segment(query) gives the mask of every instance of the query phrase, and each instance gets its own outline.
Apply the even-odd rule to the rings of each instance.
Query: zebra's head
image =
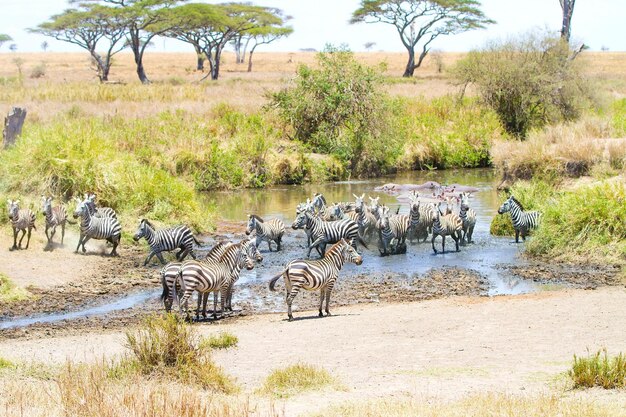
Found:
[[[376,215],[377,217],[379,214],[379,197],[374,197],[376,198],[369,197],[370,203],[370,211]]]
[[[315,193],[311,204],[312,204],[314,208],[320,209],[326,206],[326,201],[324,197],[321,193]]]
[[[82,201],[78,198],[76,198],[77,204],[76,208],[73,214],[73,217],[76,218],[83,216],[85,213],[89,214],[91,213],[88,206],[89,204],[88,199]]]
[[[14,218],[18,215],[19,209],[19,200],[9,200],[11,199],[7,200],[8,204],[8,208],[9,216],[10,218]]]
[[[249,236],[256,227],[257,216],[253,215],[248,215],[248,220],[246,229],[245,234]]]
[[[247,256],[250,259],[254,259],[259,263],[263,261],[263,257],[259,251],[254,241],[250,240],[246,240],[244,244]]]
[[[461,208],[465,210],[469,209],[469,200],[470,194],[465,192],[464,192],[460,194],[461,202]]]
[[[305,227],[307,223],[307,216],[310,215],[307,210],[303,210],[297,214],[296,218],[292,224],[292,228],[295,230],[300,229]]]
[[[355,198],[355,212],[360,213],[364,208],[364,200],[365,194],[362,194],[360,197],[354,194],[353,195]]]
[[[44,215],[50,212],[52,207],[52,197],[46,197],[42,195],[42,212]]]
[[[251,251],[250,246],[250,242],[248,239],[244,239],[239,246],[240,246],[237,258],[238,266],[241,268],[245,267],[248,270],[252,270],[254,267],[254,260],[253,262],[254,257],[248,255]]]
[[[413,213],[419,213],[420,202],[419,201],[419,193],[418,193],[414,191],[409,195],[410,207],[410,211]]]
[[[153,227],[151,223],[146,219],[142,219],[139,224],[138,228],[133,238],[134,241],[139,241],[141,238],[146,236],[146,229],[149,228],[153,229]]]
[[[378,225],[379,229],[385,229],[389,227],[389,207],[388,207],[384,205],[378,207],[378,212],[379,216]]]
[[[512,202],[514,198],[512,195],[499,207],[498,212],[498,214],[503,214],[510,211],[511,209]]]
[[[358,254],[356,250],[353,246],[354,243],[353,240],[349,241],[344,238],[342,240],[342,255],[345,262],[349,262],[353,263],[357,265],[362,265],[362,256]]]
[[[336,203],[331,206],[328,209],[330,212],[332,218],[336,220],[341,219],[344,217],[344,209],[342,208],[340,203]]]

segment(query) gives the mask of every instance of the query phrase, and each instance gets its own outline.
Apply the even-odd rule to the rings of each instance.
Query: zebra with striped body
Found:
[[[262,241],[266,241],[268,243],[269,251],[272,252],[271,245],[272,241],[276,242],[277,246],[276,252],[281,250],[281,241],[285,231],[285,226],[282,220],[276,218],[265,221],[260,217],[254,214],[248,216],[248,220],[246,232],[246,235],[250,235],[254,230],[256,233],[256,246],[258,247]]]
[[[432,231],[433,234],[431,242],[434,253],[438,253],[435,247],[435,240],[437,236],[442,236],[442,253],[445,253],[445,239],[448,235],[452,237],[455,242],[457,253],[459,250],[459,242],[461,237],[461,233],[463,225],[462,220],[455,214],[450,212],[443,215],[440,210],[441,202],[437,210]]]
[[[310,253],[313,248],[317,248],[318,252],[323,257],[327,243],[335,243],[344,238],[352,242],[353,247],[356,249],[356,240],[366,248],[368,247],[359,234],[359,227],[357,223],[351,220],[343,220],[328,222],[317,218],[307,211],[303,211],[297,216],[292,225],[292,229],[297,229],[302,228],[310,230],[310,234],[312,243],[308,247],[307,257],[310,257]]]
[[[380,218],[380,212],[379,207],[380,209],[379,200],[380,197],[371,198],[373,197],[368,197],[370,201],[370,208],[369,206],[370,211],[376,218],[378,221]]]
[[[461,202],[460,206],[459,217],[463,223],[463,230],[462,228],[463,235],[461,241],[463,244],[468,243],[472,243],[472,237],[474,229],[476,222],[476,213],[469,205],[469,200],[470,194],[465,192],[460,194]]]
[[[107,207],[97,207],[95,202],[96,198],[95,194],[91,193],[85,195],[85,199],[88,204],[88,208],[91,214],[95,217],[104,218],[108,217],[117,219],[117,215],[114,209]]]
[[[244,266],[249,270],[253,269],[254,265],[251,258],[247,257],[247,246],[250,242],[247,240],[228,246],[223,254],[216,263],[212,263],[202,262],[194,260],[188,260],[184,262],[180,268],[177,278],[180,284],[182,296],[180,300],[180,304],[181,314],[188,314],[188,301],[195,290],[201,293],[214,292],[214,302],[213,317],[217,319],[217,298],[218,292],[220,293],[221,309],[222,315],[224,314],[229,288],[238,279],[240,271]],[[196,316],[199,317],[199,311]]]
[[[420,212],[420,217],[419,222],[415,230],[415,236],[418,240],[422,238],[422,243],[425,242],[428,237],[432,232],[432,228],[436,215],[436,211],[437,209],[434,204],[430,203],[425,204],[420,204],[419,210]]]
[[[157,230],[147,219],[142,219],[133,238],[135,241],[139,241],[143,236],[149,244],[151,250],[144,262],[145,267],[155,254],[162,264],[166,264],[161,252],[166,251],[180,250],[176,255],[177,261],[182,261],[187,255],[191,255],[193,259],[196,259],[193,249],[193,243],[199,244],[189,227],[184,225],[175,226],[175,227]]]
[[[420,225],[420,209],[419,194],[415,192],[409,196],[409,229],[408,234],[410,243],[413,243],[413,239],[417,236],[417,232]]]
[[[42,211],[45,217],[45,234],[47,238],[47,244],[51,246],[53,237],[55,234],[57,225],[61,227],[61,244],[65,243],[64,242],[65,227],[66,223],[75,224],[75,222],[70,221],[67,216],[67,212],[65,207],[61,205],[52,207],[52,197],[48,197],[42,196]]]
[[[288,320],[293,321],[292,308],[292,303],[301,288],[311,291],[320,290],[320,297],[319,316],[323,317],[322,309],[324,300],[326,298],[326,314],[331,315],[329,308],[330,297],[339,273],[345,262],[351,262],[357,265],[362,265],[362,258],[355,250],[352,243],[342,238],[329,249],[322,259],[310,261],[304,260],[296,260],[289,262],[284,270],[279,274],[272,278],[269,284],[269,289],[275,292],[275,284],[281,277],[285,279],[286,293],[286,301],[288,308]]]
[[[178,274],[183,263],[182,261],[169,262],[169,263],[160,270],[162,287],[164,288],[160,299],[164,302],[166,312],[170,312],[173,303],[174,289],[173,287],[177,279]],[[231,242],[225,241],[221,241],[213,246],[202,261],[209,263],[217,262]],[[199,295],[198,300],[198,311],[200,308],[200,302],[201,298]]]
[[[515,232],[515,242],[519,244],[519,236],[521,235],[524,241],[529,231],[538,227],[541,215],[538,211],[525,211],[521,203],[511,195],[501,206],[498,210],[499,215],[508,212],[510,212],[513,225]]]
[[[118,256],[116,249],[120,242],[121,234],[121,226],[119,222],[116,218],[108,217],[99,218],[92,215],[89,208],[89,202],[87,200],[79,202],[73,215],[75,219],[81,217],[80,228],[80,234],[78,244],[75,253],[77,253],[82,244],[82,252],[86,253],[85,245],[89,239],[105,239],[114,246],[110,254],[112,256]]]
[[[410,224],[409,216],[405,215],[389,215],[389,208],[386,206],[380,206],[380,219],[377,224],[379,233],[379,249],[381,256],[385,256],[391,254],[406,253],[406,243],[405,243]]]
[[[353,194],[355,198],[355,209],[354,216],[349,216],[352,220],[356,221],[359,226],[359,233],[365,240],[369,240],[376,231],[376,223],[377,219],[370,211],[368,207],[364,204],[364,200],[365,194],[362,194],[360,197]]]
[[[22,249],[22,242],[25,235],[27,235],[27,243],[25,249],[28,249],[31,236],[32,229],[36,229],[35,223],[36,217],[34,212],[29,209],[19,209],[19,201],[8,200],[8,216],[12,226],[14,239],[14,243],[11,250]],[[19,241],[19,246],[17,243],[17,236],[20,230],[22,235]]]

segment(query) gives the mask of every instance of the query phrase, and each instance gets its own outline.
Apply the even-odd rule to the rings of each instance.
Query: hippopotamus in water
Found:
[[[429,181],[422,184],[404,184],[388,183],[381,186],[375,187],[374,191],[379,191],[391,193],[397,193],[416,190],[434,190],[440,188],[441,186],[440,184],[434,181]]]

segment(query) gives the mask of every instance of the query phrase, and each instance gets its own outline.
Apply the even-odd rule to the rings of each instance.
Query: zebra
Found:
[[[269,289],[275,292],[275,284],[281,277],[285,279],[286,295],[286,301],[288,309],[288,320],[293,321],[292,308],[292,303],[301,288],[311,291],[320,290],[319,316],[323,318],[322,307],[326,298],[326,306],[325,311],[327,316],[331,315],[329,305],[331,294],[339,273],[345,262],[350,262],[358,265],[362,265],[362,258],[354,248],[354,243],[342,238],[327,251],[322,259],[309,261],[305,260],[296,260],[289,262],[283,271],[271,279],[269,283]]]
[[[142,237],[146,239],[150,247],[150,252],[143,263],[145,267],[155,254],[162,264],[166,264],[161,252],[166,251],[171,251],[180,248],[180,251],[176,255],[177,260],[182,261],[189,254],[193,259],[197,259],[193,251],[193,243],[200,244],[196,239],[188,226],[184,225],[180,225],[170,228],[156,230],[152,223],[146,219],[142,219],[139,224],[137,231],[133,237],[134,241],[139,241]]]
[[[82,252],[86,253],[85,243],[90,239],[105,239],[114,246],[110,254],[112,256],[118,256],[116,249],[120,242],[121,234],[121,226],[117,218],[107,217],[98,218],[92,215],[89,208],[89,200],[79,201],[73,216],[76,218],[81,217],[80,228],[80,234],[78,244],[75,253],[77,253],[82,244]]]
[[[164,303],[166,312],[170,312],[173,301],[173,296],[174,294],[173,287],[183,262],[181,261],[172,261],[163,267],[160,272],[163,289],[161,299]],[[227,241],[221,241],[213,246],[202,261],[205,262],[210,263],[218,261],[225,251],[225,249],[232,243]],[[200,296],[199,298],[198,309],[200,308]]]
[[[459,217],[463,223],[463,230],[462,228],[463,235],[461,241],[463,244],[468,243],[472,243],[472,237],[474,229],[476,222],[476,213],[469,205],[469,200],[470,194],[465,192],[460,194],[461,202],[460,206]]]
[[[369,240],[374,233],[376,229],[376,223],[377,219],[370,211],[364,203],[364,199],[365,195],[363,193],[360,197],[353,194],[355,198],[355,209],[354,213],[348,213],[351,220],[356,221],[359,226],[359,233],[364,239]]]
[[[395,215],[389,216],[389,208],[386,206],[380,206],[380,219],[377,224],[379,233],[379,242],[382,247],[382,251],[379,246],[380,255],[385,256],[394,253],[404,253],[406,250],[406,239],[410,224],[410,218],[406,215]]]
[[[315,247],[320,255],[324,255],[326,244],[331,243],[335,243],[344,238],[349,239],[356,250],[356,240],[367,249],[367,245],[359,234],[359,227],[357,223],[351,220],[343,220],[328,222],[317,218],[307,211],[303,211],[297,216],[292,225],[293,229],[305,228],[309,230],[312,242],[308,247],[307,258],[310,257],[311,250]]]
[[[371,198],[373,197],[368,197],[370,201],[370,211],[376,218],[378,221],[380,218],[380,214],[379,209],[380,205],[379,204],[379,197]]]
[[[198,291],[201,293],[214,292],[214,301],[213,318],[217,320],[217,292],[220,292],[221,310],[223,316],[229,289],[238,278],[241,270],[244,266],[249,270],[253,269],[254,265],[251,258],[247,254],[247,247],[250,242],[247,240],[228,246],[223,254],[216,263],[212,263],[202,262],[194,260],[187,260],[181,265],[176,279],[180,282],[182,296],[180,300],[180,307],[181,313],[187,314],[188,306],[188,301],[194,291]],[[199,312],[195,315],[199,318]]]
[[[411,243],[413,243],[413,238],[417,236],[417,232],[420,225],[420,209],[419,194],[415,192],[409,196],[410,203],[409,222],[409,238]]]
[[[459,250],[459,241],[461,237],[461,233],[463,226],[462,220],[455,214],[450,212],[443,215],[440,210],[441,203],[439,203],[439,207],[437,209],[432,231],[433,234],[431,242],[434,253],[438,253],[435,247],[435,240],[437,236],[442,236],[442,253],[445,253],[445,239],[447,235],[451,236],[455,242],[457,253]]]
[[[8,216],[11,222],[12,228],[13,229],[14,243],[11,250],[22,249],[22,242],[25,235],[27,234],[27,243],[25,249],[28,249],[31,236],[32,229],[36,229],[35,223],[36,217],[34,212],[29,209],[20,209],[19,206],[20,200],[15,201],[8,199]],[[19,247],[17,243],[17,236],[20,230],[22,231],[22,235],[19,241]]]
[[[85,195],[85,199],[88,203],[88,208],[90,212],[93,216],[102,218],[106,217],[117,218],[117,214],[116,214],[115,210],[109,207],[97,207],[95,202],[96,198],[96,195],[92,193]]]
[[[53,237],[56,231],[56,226],[61,226],[61,244],[65,243],[64,242],[65,227],[66,223],[77,224],[69,219],[68,220],[66,208],[61,205],[52,208],[52,197],[48,197],[42,196],[42,211],[45,217],[45,232],[47,239],[48,245],[51,245]],[[48,233],[49,229],[51,233]]]
[[[428,203],[426,204],[420,204],[419,209],[420,213],[420,217],[419,222],[417,226],[414,231],[415,236],[418,240],[422,238],[422,243],[426,241],[430,233],[432,233],[432,227],[436,214],[437,209],[433,203]]]
[[[272,241],[276,242],[277,246],[276,252],[281,250],[281,243],[282,237],[285,232],[285,226],[282,220],[276,218],[266,221],[257,215],[248,215],[248,222],[245,234],[250,235],[254,230],[256,233],[256,246],[258,247],[262,241],[266,241],[268,243],[269,251],[272,252],[271,245]]]
[[[502,214],[510,212],[513,225],[515,232],[515,242],[519,244],[519,236],[521,235],[524,242],[529,230],[537,228],[539,224],[541,213],[537,211],[525,211],[521,203],[512,195],[500,206],[497,213]]]

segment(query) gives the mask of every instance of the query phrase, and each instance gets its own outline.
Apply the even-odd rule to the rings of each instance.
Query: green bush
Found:
[[[482,101],[495,110],[507,132],[525,139],[528,130],[560,121],[576,119],[591,102],[592,88],[589,81],[582,77],[576,60],[569,59],[571,52],[568,44],[559,38],[533,33],[525,35],[502,42],[491,42],[481,50],[471,51],[466,58],[457,63],[452,72],[460,84],[475,86]]]
[[[236,347],[238,343],[238,338],[234,335],[230,333],[226,332],[221,332],[220,334],[200,339],[199,347],[202,349],[226,349],[232,347]]]
[[[593,355],[589,354],[586,358],[574,356],[574,360],[571,368],[568,373],[573,380],[574,388],[590,388],[599,386],[605,389],[626,388],[626,356],[621,353],[614,357],[610,358],[605,348]]]
[[[259,392],[279,397],[288,397],[301,392],[314,390],[318,390],[327,386],[337,385],[336,380],[324,369],[305,364],[295,364],[282,369],[274,370],[266,379],[262,387]]]
[[[32,296],[29,292],[22,288],[17,286],[4,274],[0,272],[0,302],[6,303],[25,300]]]

